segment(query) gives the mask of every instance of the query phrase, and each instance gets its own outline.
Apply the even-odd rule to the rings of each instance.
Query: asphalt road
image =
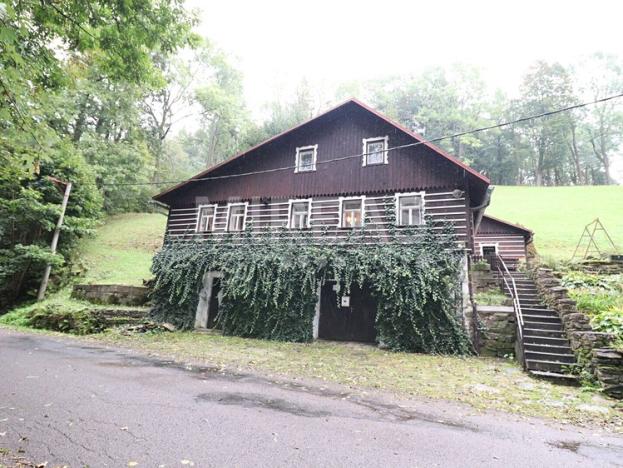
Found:
[[[72,467],[273,466],[529,466],[550,467],[623,466],[623,439],[594,430],[556,427],[537,420],[527,420],[497,413],[477,414],[465,406],[422,400],[396,400],[389,396],[352,394],[347,389],[273,380],[256,375],[223,373],[215,369],[185,366],[135,353],[86,345],[80,342],[0,330],[0,447],[10,448],[37,463],[48,462],[47,468],[65,464]]]

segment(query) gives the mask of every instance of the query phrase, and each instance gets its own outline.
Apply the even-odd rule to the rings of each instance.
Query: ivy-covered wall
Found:
[[[473,351],[461,317],[461,294],[460,275],[463,252],[458,249],[451,225],[433,224],[428,220],[425,226],[407,229],[409,239],[399,242],[390,236],[385,243],[368,243],[349,238],[341,244],[320,243],[303,232],[299,239],[292,240],[290,231],[276,232],[230,234],[226,239],[167,242],[164,249],[154,258],[153,271],[156,278],[153,295],[154,308],[152,314],[155,319],[168,321],[187,329],[192,328],[203,276],[206,271],[221,271],[224,275],[221,282],[222,300],[217,322],[224,334],[269,339],[305,342],[313,339],[313,321],[317,299],[317,285],[327,280],[336,280],[340,285],[369,284],[378,303],[376,318],[377,339],[394,350],[452,354],[467,354]],[[348,288],[338,293],[338,300],[348,292]]]

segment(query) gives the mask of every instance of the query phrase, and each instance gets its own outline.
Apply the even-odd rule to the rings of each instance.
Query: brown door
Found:
[[[322,288],[318,336],[323,339],[347,341],[374,342],[376,337],[375,319],[376,315],[376,302],[366,287],[362,288],[356,285],[352,285],[349,297],[350,303],[347,307],[337,303],[337,294],[334,288],[335,282],[326,282]]]

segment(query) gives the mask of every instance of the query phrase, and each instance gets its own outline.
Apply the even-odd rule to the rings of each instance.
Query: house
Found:
[[[166,231],[169,239],[229,239],[228,233],[283,228],[296,237],[302,231],[325,242],[341,242],[365,224],[366,234],[360,242],[384,242],[391,228],[422,225],[426,217],[451,222],[466,260],[469,254],[495,251],[525,259],[525,249],[518,245],[520,227],[509,225],[496,231],[496,223],[508,224],[483,215],[491,194],[490,182],[487,178],[414,132],[396,123],[357,100],[351,99],[325,113],[269,139],[155,196],[155,200],[170,207]],[[336,285],[328,282],[321,289],[314,327],[314,337],[346,340],[375,341],[374,321],[376,306],[369,292],[355,288],[337,306]],[[206,275],[195,322],[198,329],[212,325],[218,303],[218,271]]]
[[[527,249],[533,238],[533,232],[525,227],[502,220],[489,215],[484,215],[480,223],[474,238],[474,249],[473,251],[475,256],[488,257],[492,255],[499,255],[513,263],[517,261],[526,261],[528,254]]]

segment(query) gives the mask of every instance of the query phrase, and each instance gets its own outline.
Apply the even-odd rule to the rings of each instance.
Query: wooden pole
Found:
[[[63,221],[72,185],[70,181],[66,185],[59,218],[53,235],[51,246],[51,251],[54,255],[56,251],[61,228]],[[37,296],[37,301],[43,300],[45,295],[51,271],[51,264],[47,264]]]

